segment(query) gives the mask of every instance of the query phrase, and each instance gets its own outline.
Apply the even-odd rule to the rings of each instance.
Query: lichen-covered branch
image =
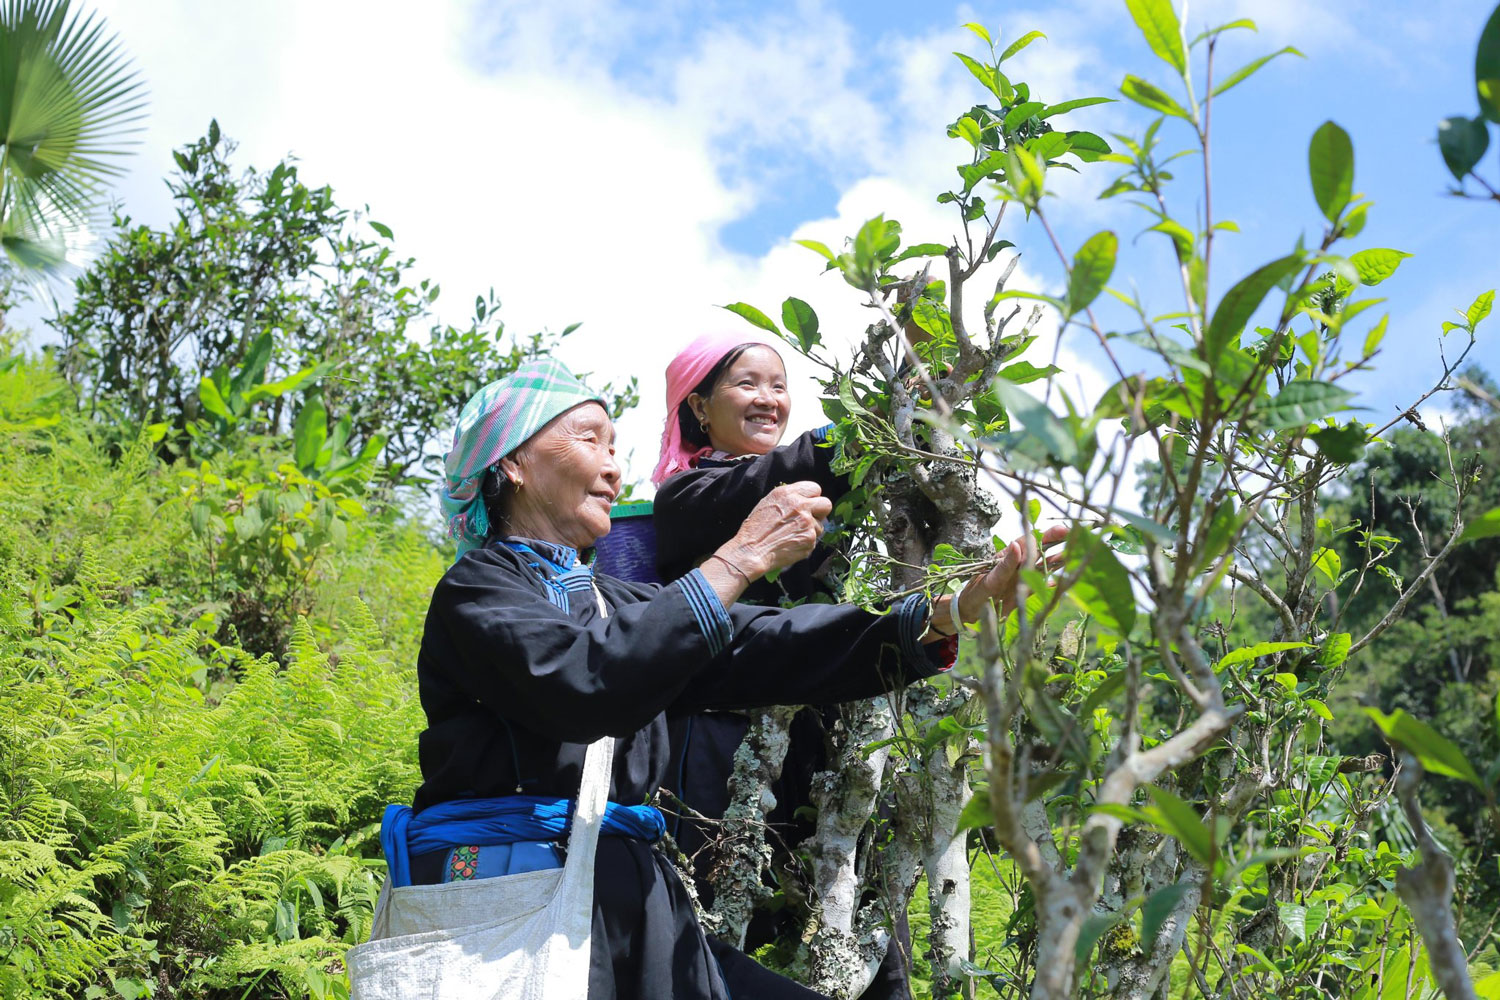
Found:
[[[969,765],[974,756],[971,739],[966,735],[943,740],[922,750],[916,763],[920,771],[913,775],[916,792],[901,803],[901,812],[921,819],[915,832],[927,878],[930,929],[927,954],[931,966],[934,997],[968,992],[963,964],[970,954],[970,878],[966,831],[959,831],[960,816],[973,795],[969,782]],[[965,707],[968,695],[960,689],[944,699],[930,685],[913,689],[909,711],[920,730]]]
[[[819,816],[810,850],[817,928],[809,944],[809,987],[834,997],[857,996],[872,979],[889,943],[888,935],[872,934],[862,943],[854,930],[864,886],[857,866],[861,836],[876,808],[890,746],[882,746],[866,754],[864,748],[894,736],[896,719],[888,700],[880,698],[845,705],[843,720],[844,731],[830,770],[814,775],[810,794]]]
[[[1467,956],[1458,937],[1452,907],[1455,879],[1453,861],[1432,836],[1421,810],[1419,795],[1423,769],[1416,757],[1403,751],[1400,755],[1401,769],[1396,778],[1396,794],[1417,841],[1421,857],[1420,863],[1397,872],[1397,892],[1407,907],[1426,947],[1430,967],[1447,1000],[1476,1000],[1476,993],[1468,971]]]
[[[729,798],[715,846],[719,861],[714,873],[715,890],[713,914],[718,936],[740,948],[744,946],[746,930],[756,908],[773,894],[762,876],[772,860],[772,851],[766,836],[766,819],[777,804],[771,789],[780,776],[789,744],[789,725],[798,708],[778,705],[759,714],[752,722],[748,733],[735,753],[728,785]]]

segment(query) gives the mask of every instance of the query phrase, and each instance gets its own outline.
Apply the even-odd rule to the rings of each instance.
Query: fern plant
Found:
[[[64,995],[97,985],[128,995],[212,996],[263,982],[266,990],[314,996],[340,995],[343,949],[366,935],[381,873],[376,832],[384,803],[409,797],[418,776],[414,736],[421,722],[412,672],[382,651],[374,616],[359,604],[330,652],[323,651],[309,622],[296,623],[286,667],[213,641],[211,617],[183,629],[160,604],[122,611],[99,604],[56,624],[40,639],[12,631],[0,643],[0,905],[5,996]],[[204,692],[214,668],[241,670],[240,679],[218,701]]]
[[[418,779],[415,737],[422,724],[412,666],[420,614],[442,561],[420,526],[398,515],[347,514],[346,538],[328,543],[295,608],[286,609],[282,659],[232,641],[210,587],[195,575],[191,506],[181,502],[181,470],[161,461],[147,436],[119,454],[75,412],[48,362],[0,349],[0,1000],[38,997],[331,998],[348,995],[341,956],[367,935],[382,872],[377,823],[386,802],[408,800]],[[277,468],[278,457],[246,451],[234,457],[249,481]]]

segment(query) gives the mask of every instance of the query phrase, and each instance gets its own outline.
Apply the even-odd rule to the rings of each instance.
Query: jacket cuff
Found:
[[[722,602],[701,571],[695,568],[672,584],[681,589],[693,613],[698,626],[708,644],[711,655],[716,655],[728,646],[733,634],[733,623]]]
[[[956,661],[959,638],[955,635],[940,642],[924,643],[920,640],[926,634],[930,615],[930,605],[926,597],[920,594],[912,594],[900,601],[892,610],[898,621],[899,643],[904,658],[913,666],[926,667],[935,672],[944,672],[951,668]]]

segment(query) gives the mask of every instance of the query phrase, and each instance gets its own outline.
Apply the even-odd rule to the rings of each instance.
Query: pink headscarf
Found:
[[[681,405],[716,364],[735,348],[744,345],[759,345],[768,347],[780,354],[780,342],[758,332],[715,332],[699,336],[679,352],[668,365],[666,371],[666,417],[662,435],[659,461],[652,475],[652,483],[659,486],[668,477],[691,468],[694,461],[713,450],[709,448],[695,448],[682,441],[678,412]]]

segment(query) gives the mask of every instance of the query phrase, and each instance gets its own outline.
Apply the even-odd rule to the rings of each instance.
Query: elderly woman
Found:
[[[555,361],[542,359],[483,389],[464,407],[447,463],[445,509],[461,555],[435,588],[416,667],[428,727],[419,740],[423,783],[415,796],[416,819],[457,806],[501,810],[512,795],[564,800],[577,795],[586,746],[606,736],[616,740],[609,808],[628,815],[612,829],[607,821],[596,856],[588,994],[590,1000],[717,1000],[816,996],[702,934],[685,887],[652,841],[662,821],[649,804],[667,776],[667,712],[858,698],[946,669],[930,652],[929,608],[922,598],[907,599],[883,616],[848,606],[816,605],[784,610],[735,604],[750,583],[808,556],[831,506],[814,483],[796,482],[772,490],[731,537],[700,566],[668,586],[630,584],[593,573],[578,557],[609,529],[609,509],[621,486],[611,421],[599,399]],[[453,882],[558,865],[554,843],[498,835],[491,844],[470,838],[412,849],[407,876],[413,884]],[[968,587],[966,614],[1014,591],[1016,566],[1005,560]],[[407,846],[384,837],[389,854],[402,854]]]

